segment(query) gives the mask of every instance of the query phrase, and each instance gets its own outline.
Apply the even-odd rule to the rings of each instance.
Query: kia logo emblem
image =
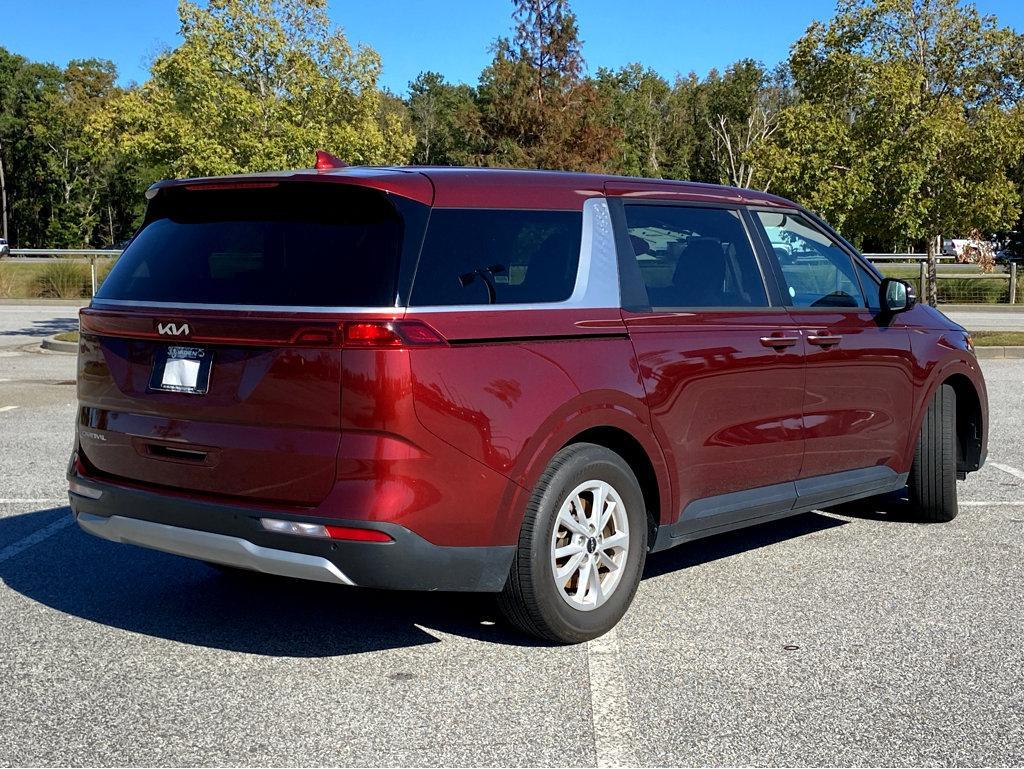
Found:
[[[170,323],[157,323],[157,330],[159,334],[164,335],[182,336],[182,335],[190,335],[190,329],[187,323],[178,324]]]

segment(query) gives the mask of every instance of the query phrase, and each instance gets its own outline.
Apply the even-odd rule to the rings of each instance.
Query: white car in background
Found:
[[[3,238],[0,238],[0,258],[5,257],[10,255],[10,247],[7,240]]]

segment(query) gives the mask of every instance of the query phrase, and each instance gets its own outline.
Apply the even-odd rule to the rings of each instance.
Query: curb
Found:
[[[975,351],[976,357],[980,359],[1019,358],[1024,358],[1024,346],[976,346]]]
[[[77,353],[79,348],[78,342],[70,342],[58,340],[52,336],[43,339],[41,343],[42,348],[51,351],[65,353]]]
[[[1007,303],[1000,304],[941,304],[936,308],[943,312],[949,311],[954,312],[999,313],[1024,313],[1024,304],[1018,303],[1011,305]]]

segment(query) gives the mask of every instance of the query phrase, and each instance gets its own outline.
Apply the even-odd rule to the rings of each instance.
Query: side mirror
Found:
[[[917,303],[917,297],[913,285],[905,281],[893,278],[884,278],[880,285],[879,292],[879,303],[884,313],[893,314],[903,312],[912,308]]]

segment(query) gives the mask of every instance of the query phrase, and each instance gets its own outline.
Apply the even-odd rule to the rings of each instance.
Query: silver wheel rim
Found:
[[[583,482],[569,493],[559,510],[551,537],[550,554],[553,577],[559,594],[568,605],[577,610],[588,611],[598,608],[608,600],[620,582],[628,556],[629,544],[629,528],[626,510],[618,493],[610,484],[596,479]]]

